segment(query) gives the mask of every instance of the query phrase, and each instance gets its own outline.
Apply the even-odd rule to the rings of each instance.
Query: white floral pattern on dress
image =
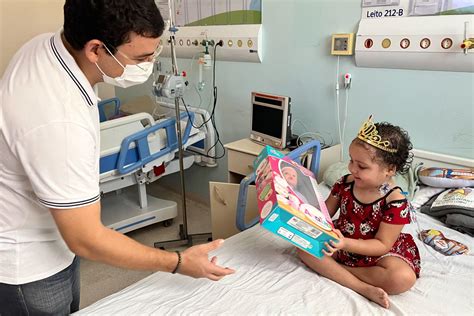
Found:
[[[347,198],[345,198],[343,197],[340,204],[341,205],[340,208],[341,213],[345,215],[347,214],[347,211],[346,207],[347,203]]]
[[[367,233],[371,231],[371,226],[367,223],[361,223],[360,227],[359,228],[360,232],[362,235],[366,235]]]
[[[380,203],[375,203],[372,208],[372,217],[374,217],[374,218],[380,214],[381,210],[381,208]]]
[[[359,215],[363,215],[364,211],[364,210],[363,206],[358,203],[358,202],[354,200],[353,203],[353,211],[354,213]]]
[[[344,226],[344,230],[350,235],[353,235],[355,231],[355,225],[353,223],[347,222],[346,223]]]
[[[400,217],[405,218],[407,217],[409,212],[409,208],[407,207],[405,208],[402,210],[401,209],[400,216]]]

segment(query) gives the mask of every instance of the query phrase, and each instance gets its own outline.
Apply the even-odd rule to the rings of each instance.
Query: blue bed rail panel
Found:
[[[119,101],[121,100],[116,97],[112,98],[110,98],[99,102],[98,105],[99,116],[100,122],[103,122],[108,120],[108,119],[105,112],[106,105],[113,103],[114,105],[114,110],[112,116],[112,117],[115,116],[119,115],[120,111],[121,102]]]
[[[144,165],[165,155],[178,149],[178,141],[176,129],[176,118],[173,117],[124,138],[119,152],[115,154],[100,158],[100,174],[108,171],[117,169],[120,174],[125,174],[138,169]],[[157,152],[151,154],[148,141],[148,136],[161,129],[165,129],[167,142],[166,147]],[[188,118],[183,136],[183,144],[188,141],[195,115],[193,112],[187,113],[183,112],[180,116],[180,120]],[[132,148],[130,148],[132,144],[136,145]]]
[[[101,174],[109,171],[117,169],[117,164],[119,155],[119,151],[117,153],[107,156],[101,158],[100,161],[100,172]],[[126,164],[130,164],[137,161],[138,161],[139,154],[138,156],[138,150],[135,148],[130,148],[127,153],[126,162]]]

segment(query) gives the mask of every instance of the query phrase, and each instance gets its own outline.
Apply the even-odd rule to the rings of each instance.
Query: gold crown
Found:
[[[397,151],[397,149],[391,148],[391,143],[387,140],[382,140],[381,136],[379,135],[375,125],[372,121],[372,115],[370,115],[367,121],[363,124],[358,133],[357,138],[367,143],[384,151],[388,152],[393,153]]]

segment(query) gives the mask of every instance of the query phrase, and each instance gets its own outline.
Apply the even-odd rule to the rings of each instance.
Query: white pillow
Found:
[[[439,193],[445,190],[444,188],[438,188],[427,186],[420,186],[419,190],[417,191],[416,192],[411,202],[412,206],[416,209],[420,208],[423,205],[428,202],[430,198]]]
[[[430,168],[423,168],[418,171],[419,180],[424,184],[432,187],[443,188],[451,188],[470,187],[474,187],[474,169],[458,169],[442,168],[432,167]]]
[[[326,170],[323,175],[323,182],[326,184],[331,188],[333,187],[336,182],[337,181],[343,176],[350,173],[348,169],[348,162],[336,162],[329,166]]]

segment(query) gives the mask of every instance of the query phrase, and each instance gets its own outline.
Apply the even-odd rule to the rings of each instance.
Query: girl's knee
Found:
[[[391,295],[400,294],[407,291],[415,284],[416,280],[416,276],[413,270],[408,270],[395,271],[389,275],[383,287],[386,292]]]
[[[299,248],[296,248],[297,253],[299,258],[305,263],[306,263],[309,259],[310,261],[312,256],[307,253]]]
[[[304,251],[299,248],[296,248],[297,253],[300,259],[304,261],[305,259],[309,259],[314,258],[313,256]]]
[[[319,271],[319,267],[327,265],[327,261],[331,259],[327,256],[323,256],[323,257],[319,259],[302,250],[298,248],[297,247],[297,252],[298,256],[303,263],[310,268],[318,272]]]

